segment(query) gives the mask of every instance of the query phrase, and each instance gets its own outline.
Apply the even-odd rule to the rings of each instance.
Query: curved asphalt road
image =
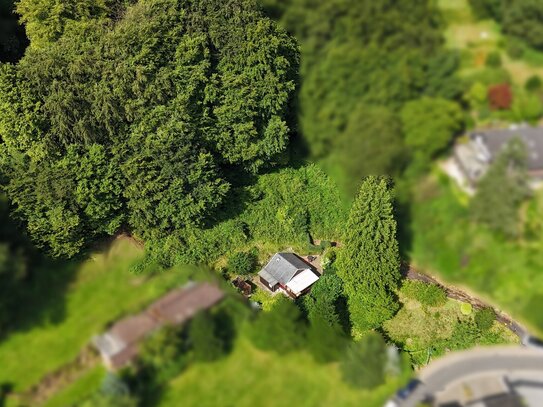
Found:
[[[407,400],[397,402],[400,407],[414,407],[428,397],[444,389],[450,384],[463,378],[468,375],[474,375],[494,372],[501,373],[508,371],[543,371],[543,350],[530,348],[516,347],[496,347],[492,348],[477,348],[467,351],[455,353],[437,360],[421,371],[418,378],[422,383],[414,390]]]

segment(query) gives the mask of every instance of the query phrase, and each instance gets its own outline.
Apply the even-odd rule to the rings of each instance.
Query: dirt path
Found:
[[[479,299],[454,286],[445,284],[435,278],[422,273],[410,266],[405,276],[410,280],[414,280],[437,285],[444,290],[448,298],[470,303],[474,309],[490,308],[493,309],[496,315],[496,320],[504,325],[521,340],[528,334],[527,330],[520,324],[507,315]]]

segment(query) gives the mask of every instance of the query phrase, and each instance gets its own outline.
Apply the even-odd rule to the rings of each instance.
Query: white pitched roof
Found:
[[[296,294],[298,294],[316,282],[320,278],[308,268],[297,275],[289,282],[286,285],[290,290]]]

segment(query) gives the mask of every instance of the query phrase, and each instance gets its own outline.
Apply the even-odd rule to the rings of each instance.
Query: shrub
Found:
[[[512,105],[513,97],[510,85],[506,83],[490,86],[488,92],[488,98],[490,107],[494,110],[505,110],[510,109],[511,105]]]
[[[460,307],[460,310],[463,315],[470,315],[472,312],[472,305],[469,303],[462,303]]]
[[[381,385],[384,381],[384,369],[387,360],[386,347],[384,340],[379,334],[371,332],[359,341],[351,344],[346,353],[340,365],[343,377],[346,382],[354,386],[367,389],[371,389]]]
[[[520,44],[516,42],[509,42],[506,47],[506,51],[509,57],[515,60],[521,59],[524,54],[524,47]]]
[[[502,2],[499,0],[469,0],[470,7],[474,15],[478,20],[491,18],[500,21],[502,13]]]
[[[494,84],[505,83],[511,83],[512,79],[510,73],[506,69],[502,68],[493,68],[485,67],[474,72],[466,77],[466,84],[470,85],[477,82],[481,83],[487,87]]]
[[[322,240],[320,244],[321,249],[324,250],[328,249],[332,247],[332,243],[330,241],[326,240]]]
[[[233,273],[241,275],[249,274],[254,271],[257,263],[257,259],[255,253],[251,252],[237,252],[228,258],[228,270]]]
[[[260,312],[257,318],[252,325],[250,332],[251,337],[255,346],[260,349],[267,350],[271,350],[281,354],[297,349],[303,342],[305,331],[305,327],[302,321],[302,316],[299,309],[292,301],[281,295],[279,297],[271,310]]]
[[[486,331],[491,328],[496,317],[494,310],[491,308],[484,308],[477,311],[475,315],[475,322],[478,328],[482,331]]]
[[[515,97],[515,99],[511,108],[512,117],[513,117],[515,121],[525,121],[529,122],[534,123],[540,118],[543,113],[543,107],[541,99],[538,95],[533,93],[519,92]]]
[[[537,75],[533,75],[527,79],[524,86],[527,91],[532,92],[540,91],[542,84],[541,78]]]
[[[336,259],[337,252],[336,251],[333,247],[326,250],[325,251],[322,256],[321,261],[321,265],[324,271],[333,271],[333,266]]]
[[[225,344],[218,333],[217,325],[213,317],[206,312],[199,312],[190,323],[188,333],[188,340],[191,347],[193,360],[198,361],[213,361],[222,356],[225,352]]]
[[[157,383],[163,383],[179,374],[186,366],[187,361],[184,356],[187,349],[182,328],[170,326],[167,326],[155,332],[142,343],[139,359],[142,366],[153,379]]]
[[[447,298],[445,293],[443,289],[433,284],[429,284],[419,281],[406,281],[403,286],[401,291],[405,295],[418,301],[422,304],[429,306],[439,306],[445,304]]]
[[[487,67],[494,68],[498,68],[502,66],[502,62],[500,54],[498,51],[493,51],[488,54],[486,58],[485,64]]]

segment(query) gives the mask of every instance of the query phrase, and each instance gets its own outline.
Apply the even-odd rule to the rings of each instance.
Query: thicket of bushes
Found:
[[[435,285],[417,281],[406,280],[403,283],[401,290],[402,294],[406,295],[407,297],[412,298],[424,305],[435,307],[443,305],[447,300],[446,294],[442,288]]]

